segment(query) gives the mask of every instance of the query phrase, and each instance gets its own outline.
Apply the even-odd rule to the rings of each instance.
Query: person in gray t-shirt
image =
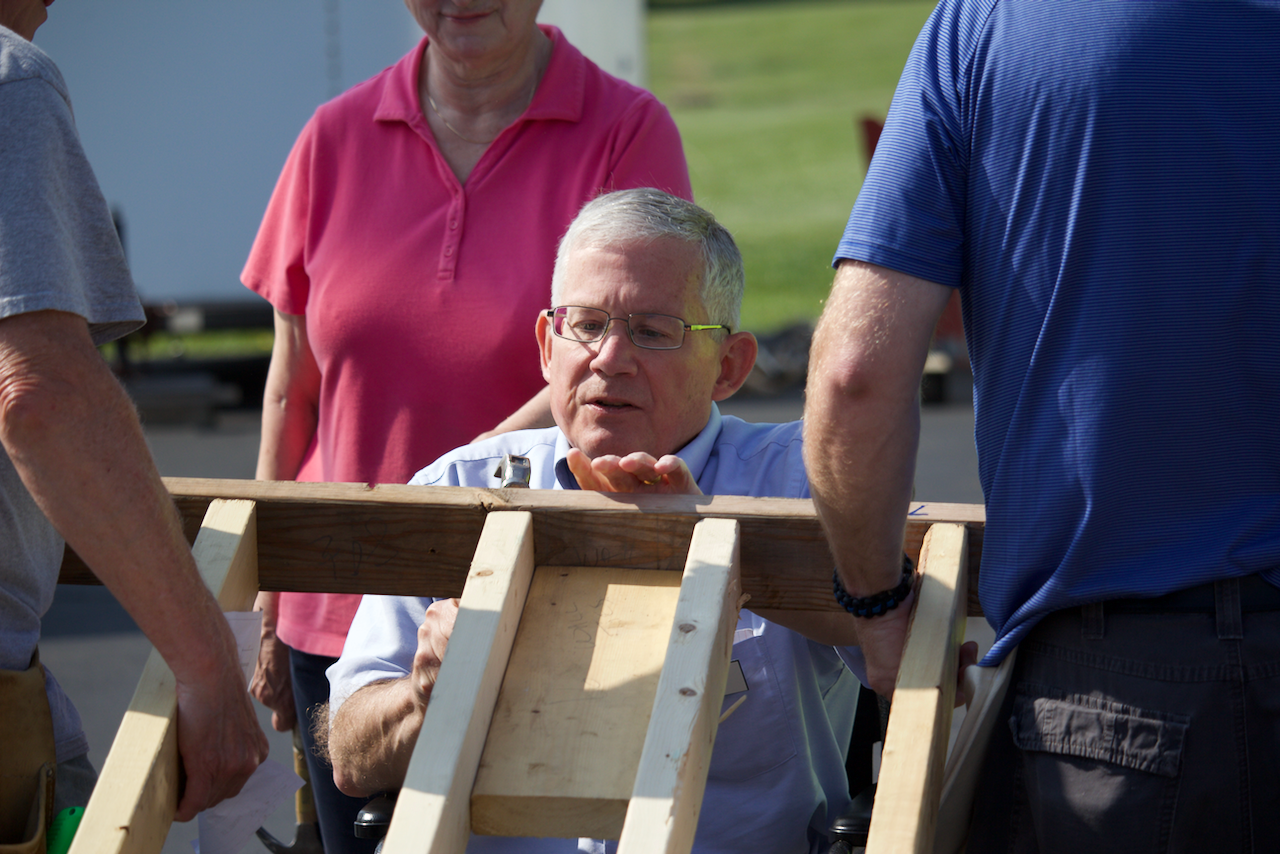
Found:
[[[148,454],[136,412],[94,347],[140,326],[142,313],[107,206],[80,145],[64,81],[53,62],[29,41],[46,16],[45,0],[0,0],[0,670],[27,671],[35,654],[41,618],[52,602],[66,540],[121,602],[171,666],[177,681],[179,750],[188,776],[175,818],[185,820],[237,791],[266,755],[268,746],[250,702],[232,634],[217,604],[199,577],[175,508]],[[58,766],[57,807],[83,805],[94,778],[79,718],[54,678],[46,676]]]

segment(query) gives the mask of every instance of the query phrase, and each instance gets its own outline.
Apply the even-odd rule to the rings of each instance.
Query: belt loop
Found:
[[[1093,602],[1081,606],[1081,615],[1082,623],[1081,630],[1082,640],[1100,640],[1104,638],[1105,628],[1104,608],[1102,602]]]
[[[1244,639],[1243,629],[1239,578],[1220,579],[1214,582],[1217,635],[1220,640],[1229,639]]]

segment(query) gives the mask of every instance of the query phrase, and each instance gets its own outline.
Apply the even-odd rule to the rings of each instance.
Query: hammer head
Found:
[[[531,467],[529,459],[523,456],[511,454],[505,454],[494,473],[494,477],[500,479],[500,488],[528,488],[531,478]]]
[[[312,823],[299,823],[296,828],[294,841],[287,845],[281,842],[262,827],[255,832],[258,837],[272,854],[284,854],[288,852],[295,854],[325,854],[319,833],[318,824]]]

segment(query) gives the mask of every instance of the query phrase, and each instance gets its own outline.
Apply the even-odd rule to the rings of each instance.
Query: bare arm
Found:
[[[476,437],[473,442],[488,438],[492,436],[516,430],[549,427],[555,425],[550,408],[550,387],[544,387],[516,411],[490,430]]]
[[[255,477],[260,480],[291,480],[295,478],[317,429],[321,375],[308,341],[305,316],[285,314],[277,310],[274,319],[274,343],[264,395],[262,431],[258,461]]]
[[[295,478],[316,431],[321,373],[308,343],[305,316],[285,314],[277,310],[274,316],[275,338],[264,395],[262,427],[256,478],[262,480],[290,480]],[[287,648],[276,636],[279,593],[264,591],[259,594],[254,607],[264,613],[258,660],[250,687],[253,696],[273,711],[272,724],[277,731],[289,731],[296,723]]]
[[[332,717],[329,739],[330,759],[334,769],[334,783],[347,795],[360,797],[400,787],[403,783],[458,612],[459,599],[437,601],[428,607],[418,633],[418,644],[410,674],[402,678],[369,684],[352,694]]]
[[[233,637],[216,602],[199,577],[176,510],[152,462],[134,408],[93,345],[84,319],[74,314],[46,310],[0,319],[0,439],[28,490],[50,521],[123,605],[170,665],[177,682],[179,747],[188,779],[176,816],[182,822],[236,792],[267,754],[267,744],[247,695]]]
[[[866,596],[894,587],[899,581],[906,514],[912,488],[919,435],[919,387],[932,331],[952,291],[947,287],[863,262],[843,261],[837,273],[831,295],[814,337],[805,406],[805,461],[815,503],[844,584],[853,596]],[[891,695],[909,616],[915,598],[883,617],[855,621],[873,689],[885,696]]]

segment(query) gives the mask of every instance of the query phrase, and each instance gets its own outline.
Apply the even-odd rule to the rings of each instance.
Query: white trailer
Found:
[[[123,220],[126,248],[139,290],[147,303],[233,301],[247,296],[238,278],[275,182],[296,135],[317,105],[395,62],[421,38],[422,32],[401,3],[393,0],[224,0],[213,3],[169,0],[59,0],[34,39],[57,62],[67,81],[83,143],[108,202]],[[643,85],[645,64],[643,0],[546,0],[539,19],[559,25],[569,39],[609,72]]]

